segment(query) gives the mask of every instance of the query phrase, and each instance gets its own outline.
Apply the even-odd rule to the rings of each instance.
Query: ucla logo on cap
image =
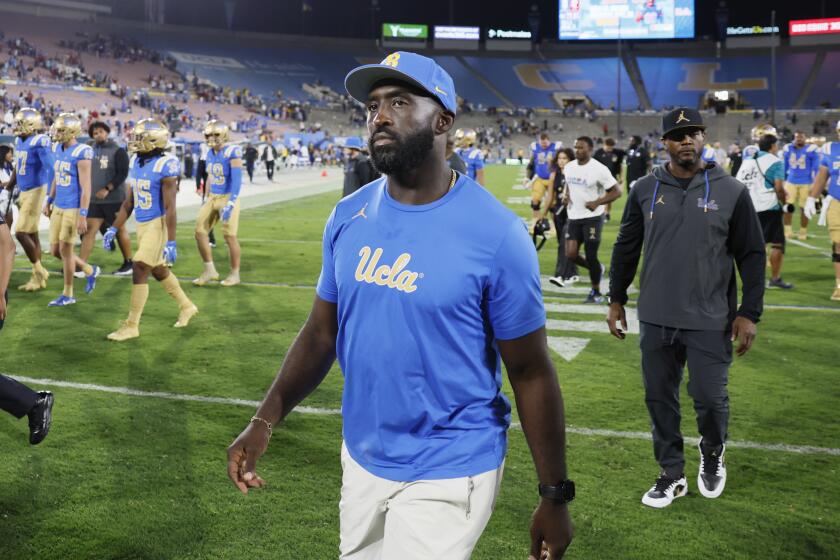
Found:
[[[400,57],[400,53],[396,52],[389,55],[383,60],[381,64],[390,66],[396,68],[398,65]]]

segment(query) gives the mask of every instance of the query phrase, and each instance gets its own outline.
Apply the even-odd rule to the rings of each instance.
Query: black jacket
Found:
[[[766,255],[762,230],[746,187],[713,163],[696,175],[685,190],[663,164],[638,181],[630,192],[613,252],[610,274],[610,299],[623,304],[627,302],[627,290],[635,275],[641,253],[644,248],[644,263],[641,274],[638,312],[640,321],[676,328],[695,330],[728,330],[737,313],[757,323],[763,310]],[[737,308],[737,293],[734,266],[737,262],[743,286],[741,307]]]

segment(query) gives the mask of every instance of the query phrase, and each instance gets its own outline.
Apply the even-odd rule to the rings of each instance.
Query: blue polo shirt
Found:
[[[498,468],[506,454],[506,433],[510,420],[510,403],[502,392],[501,360],[495,340],[515,339],[541,328],[545,321],[536,251],[522,221],[473,180],[461,175],[452,189],[439,200],[423,205],[402,205],[389,195],[385,176],[340,201],[326,223],[323,242],[323,264],[317,287],[318,297],[338,305],[337,357],[345,377],[342,412],[344,439],[351,457],[370,473],[389,480],[408,481],[469,476]]]

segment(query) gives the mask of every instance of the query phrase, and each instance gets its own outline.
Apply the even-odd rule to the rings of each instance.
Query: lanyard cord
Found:
[[[708,213],[708,208],[710,193],[710,185],[708,177],[708,170],[704,171],[705,187],[705,193],[703,203],[704,213]],[[660,185],[660,181],[658,179],[656,182],[651,201],[649,215],[651,220],[653,219],[656,201]]]

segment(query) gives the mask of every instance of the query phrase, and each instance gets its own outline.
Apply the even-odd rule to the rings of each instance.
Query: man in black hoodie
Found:
[[[627,325],[624,308],[628,289],[635,275],[642,250],[646,253],[641,274],[638,310],[645,399],[651,419],[655,457],[662,470],[654,486],[642,498],[643,504],[661,509],[688,491],[684,471],[683,439],[680,432],[679,389],[683,368],[687,361],[691,379],[688,388],[694,403],[701,440],[698,488],[703,497],[716,498],[722,493],[726,479],[724,455],[729,415],[728,370],[732,360],[732,340],[739,340],[737,354],[742,357],[752,345],[763,306],[765,250],[761,226],[746,187],[713,163],[704,163],[700,157],[705,140],[705,130],[700,113],[690,108],[678,108],[663,117],[663,141],[671,160],[636,182],[625,208],[610,267],[610,304],[607,320],[612,335],[624,340]],[[738,308],[734,263],[738,265],[743,287],[741,304]]]

